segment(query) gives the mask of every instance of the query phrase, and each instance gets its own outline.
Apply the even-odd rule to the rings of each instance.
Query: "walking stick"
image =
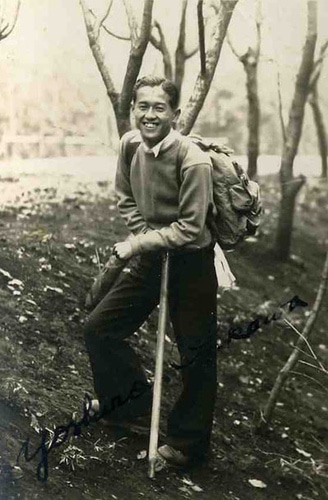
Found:
[[[155,471],[155,466],[157,455],[158,438],[159,430],[160,410],[162,383],[163,369],[164,347],[166,326],[168,310],[168,286],[169,264],[169,255],[167,251],[163,256],[161,280],[159,317],[158,320],[158,328],[156,350],[156,358],[154,384],[151,423],[149,449],[148,457],[149,461],[149,477],[154,479]]]

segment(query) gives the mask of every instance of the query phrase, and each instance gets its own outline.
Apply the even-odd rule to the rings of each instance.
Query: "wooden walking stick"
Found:
[[[160,299],[160,303],[158,323],[157,341],[156,348],[156,357],[155,372],[153,394],[152,410],[150,436],[148,457],[149,463],[149,477],[154,479],[155,471],[155,465],[157,457],[157,452],[159,428],[161,397],[163,369],[164,350],[165,334],[167,321],[168,307],[168,286],[169,264],[169,255],[167,251],[163,256],[161,280]]]

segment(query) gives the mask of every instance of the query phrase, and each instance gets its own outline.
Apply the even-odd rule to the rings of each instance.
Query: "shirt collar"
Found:
[[[163,146],[167,147],[173,143],[177,136],[178,132],[173,129],[171,129],[167,136],[154,146],[154,147],[150,148],[146,145],[142,139],[140,132],[130,141],[133,142],[141,142],[146,153],[153,153],[156,159],[159,154],[159,153]]]

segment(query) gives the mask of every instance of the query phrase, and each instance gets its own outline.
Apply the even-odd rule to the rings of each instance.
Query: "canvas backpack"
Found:
[[[259,225],[262,208],[259,186],[257,182],[250,180],[247,174],[237,162],[231,159],[232,150],[224,146],[208,142],[199,136],[191,135],[182,136],[177,155],[177,184],[181,186],[181,169],[185,155],[186,155],[191,141],[201,149],[209,154],[212,166],[213,201],[215,206],[210,208],[207,218],[207,223],[214,238],[224,250],[232,250],[248,236],[254,235]],[[126,147],[126,163],[130,167],[135,153],[140,143],[136,142],[129,142]]]
[[[254,235],[259,227],[262,210],[262,206],[259,186],[257,182],[250,180],[247,174],[239,164],[230,157],[232,151],[225,146],[206,141],[201,136],[190,135],[182,138],[178,152],[177,168],[181,170],[182,163],[188,149],[188,142],[191,141],[210,155],[212,166],[212,177],[214,210],[210,211],[207,218],[207,222],[215,239],[224,250],[233,249],[248,236]]]

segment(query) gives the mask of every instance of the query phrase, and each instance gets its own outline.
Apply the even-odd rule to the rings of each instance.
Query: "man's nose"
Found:
[[[150,106],[147,110],[145,114],[145,117],[151,119],[151,118],[155,118],[156,115],[155,114],[154,108]]]

